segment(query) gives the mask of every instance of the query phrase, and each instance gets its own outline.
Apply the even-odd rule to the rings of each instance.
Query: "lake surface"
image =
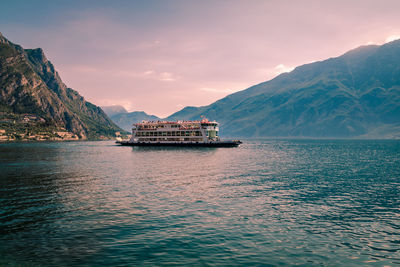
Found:
[[[178,148],[120,147],[111,142],[17,143],[0,145],[0,265],[21,266],[121,266],[152,265],[200,265],[326,266],[391,266],[400,264],[400,141],[345,140],[259,140],[246,142],[238,148]]]

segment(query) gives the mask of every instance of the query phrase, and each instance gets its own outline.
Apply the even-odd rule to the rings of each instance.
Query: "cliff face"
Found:
[[[0,34],[0,108],[2,124],[0,124],[0,128],[6,128],[9,133],[12,128],[17,135],[22,131],[28,132],[35,128],[43,132],[56,132],[60,130],[66,131],[81,139],[94,139],[114,136],[115,132],[120,130],[99,107],[88,102],[77,92],[65,85],[62,81],[54,67],[44,54],[42,49],[25,49],[10,42]],[[15,125],[10,125],[11,121]]]

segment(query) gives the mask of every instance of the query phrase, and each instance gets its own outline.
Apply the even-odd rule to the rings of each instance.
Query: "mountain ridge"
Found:
[[[398,138],[400,121],[400,41],[394,41],[381,46],[363,46],[349,51],[340,56],[299,66],[289,73],[284,73],[272,79],[227,96],[209,105],[200,107],[187,107],[167,117],[168,120],[184,119],[186,120],[197,119],[204,115],[221,123],[221,134],[230,136],[251,137],[338,137],[343,138],[366,137]],[[371,134],[378,128],[387,130],[375,135]]]

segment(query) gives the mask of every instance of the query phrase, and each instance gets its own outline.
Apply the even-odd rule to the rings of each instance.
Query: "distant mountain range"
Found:
[[[230,95],[206,106],[198,107],[186,107],[170,116],[165,120],[198,120],[202,114],[210,119],[220,122],[220,136],[245,137],[306,137],[329,138],[400,138],[400,39],[383,45],[363,46],[348,52],[341,56],[301,66],[289,73],[282,74],[271,80]],[[109,138],[122,128],[129,132],[132,124],[143,120],[161,120],[159,118],[141,111],[127,112],[122,106],[103,107],[112,120],[106,114],[101,108],[86,101],[79,93],[68,87],[63,83],[51,62],[46,59],[42,49],[25,49],[7,40],[0,34],[0,140],[52,140]]]
[[[220,122],[221,135],[225,136],[248,137],[294,137],[343,138],[400,138],[400,39],[380,46],[375,45],[365,46],[352,50],[341,56],[301,66],[289,73],[282,74],[271,80],[230,95],[207,106],[199,107],[187,107],[169,116],[166,120],[188,120],[199,119],[202,114],[210,119]]]
[[[102,108],[106,113],[118,126],[127,131],[131,131],[132,129],[132,124],[143,121],[144,120],[153,121],[160,120],[160,118],[156,116],[152,115],[148,115],[148,114],[142,111],[128,112],[121,106],[116,105],[112,106],[106,106],[102,107]]]
[[[0,34],[0,140],[50,140],[77,139],[91,139],[108,138],[114,136],[116,131],[122,130],[110,120],[101,108],[88,102],[76,91],[68,87],[63,83],[51,62],[46,59],[42,49],[25,49],[9,41]]]

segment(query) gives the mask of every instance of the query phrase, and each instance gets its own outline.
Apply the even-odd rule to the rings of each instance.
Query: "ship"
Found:
[[[243,143],[239,140],[221,140],[218,135],[219,129],[219,123],[215,121],[210,121],[204,117],[202,120],[196,121],[143,121],[133,125],[131,138],[127,140],[117,140],[116,143],[124,146],[163,146],[198,147],[236,147]]]

